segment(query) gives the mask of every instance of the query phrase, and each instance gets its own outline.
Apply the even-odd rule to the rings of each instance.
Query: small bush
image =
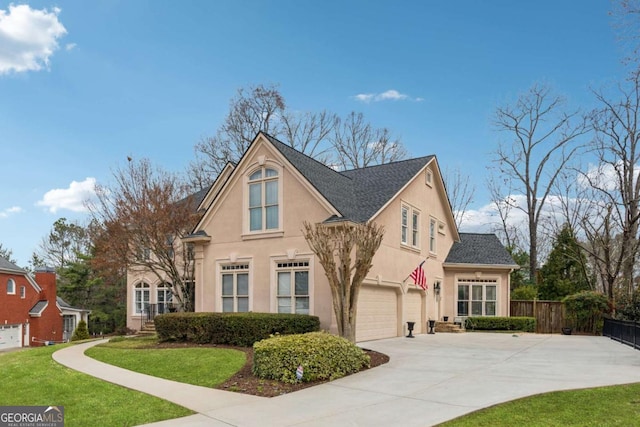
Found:
[[[328,379],[333,380],[358,371],[365,367],[369,367],[370,358],[364,351],[346,339],[323,332],[315,332],[311,333],[276,337],[254,343],[253,374],[260,378],[277,380],[294,384],[297,380],[296,371],[298,366],[303,366],[302,382]]]
[[[87,323],[83,320],[81,320],[78,324],[72,336],[71,341],[75,341],[89,339],[90,337],[89,332],[87,327]]]
[[[511,291],[510,300],[523,300],[527,301],[529,300],[533,300],[537,298],[538,292],[537,287],[532,285],[523,285],[516,288]]]
[[[536,322],[535,318],[531,317],[470,317],[465,320],[465,328],[473,330],[514,330],[526,332],[535,332]]]
[[[223,344],[250,347],[256,342],[277,334],[287,335],[318,331],[320,326],[319,317],[296,314],[255,313],[169,313],[156,316],[154,320],[157,334],[160,341],[185,341],[197,343],[206,343]]]

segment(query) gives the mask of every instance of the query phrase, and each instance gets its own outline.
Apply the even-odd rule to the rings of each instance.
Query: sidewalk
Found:
[[[640,382],[640,352],[604,337],[523,334],[500,334],[482,333],[442,334],[418,335],[415,339],[397,338],[360,343],[364,347],[387,354],[392,358],[388,364],[334,381],[274,398],[262,398],[183,384],[135,373],[98,362],[83,355],[83,351],[95,342],[66,348],[54,353],[54,359],[67,366],[105,380],[166,399],[198,412],[193,416],[151,424],[156,427],[183,426],[187,427],[224,426],[338,426],[350,425],[373,427],[403,426],[408,427],[431,426],[482,408],[518,398],[550,391]]]

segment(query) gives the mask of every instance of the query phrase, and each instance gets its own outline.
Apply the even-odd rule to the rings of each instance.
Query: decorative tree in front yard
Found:
[[[311,249],[318,257],[320,262],[323,267],[331,289],[334,310],[337,322],[339,335],[355,343],[357,304],[360,287],[372,266],[372,259],[380,246],[384,233],[384,228],[371,222],[358,224],[349,222],[344,222],[329,224],[312,224],[304,222],[304,236]]]
[[[97,202],[91,207],[92,214],[101,227],[97,232],[96,249],[96,264],[101,264],[101,268],[105,268],[114,263],[133,272],[148,272],[171,288],[174,299],[183,311],[194,311],[193,289],[194,275],[194,265],[189,244],[182,242],[181,238],[188,234],[199,218],[193,197],[189,197],[188,188],[178,176],[153,166],[148,159],[133,162],[130,158],[127,167],[114,171],[115,184],[108,186],[100,185],[96,187]]]

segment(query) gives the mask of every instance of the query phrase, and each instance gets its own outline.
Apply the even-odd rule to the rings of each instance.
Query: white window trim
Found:
[[[431,169],[426,169],[425,176],[425,184],[430,187],[434,186],[433,185],[433,173]]]
[[[7,295],[15,295],[16,293],[16,283],[14,279],[10,278],[7,280],[6,287],[6,291]],[[9,288],[9,284],[11,284],[11,291]]]
[[[151,304],[151,298],[152,294],[151,289],[152,289],[151,285],[145,282],[137,282],[133,287],[133,315],[140,316],[144,315],[144,311],[138,311],[138,301],[137,296],[139,292],[143,296],[145,289],[149,294],[148,303]],[[141,298],[142,302],[144,302],[144,298]]]
[[[247,167],[245,174],[243,176],[243,216],[242,239],[278,237],[284,235],[283,226],[283,214],[284,210],[283,201],[283,173],[284,169],[281,165],[269,160],[259,163],[255,163]],[[269,168],[275,170],[278,174],[277,178],[278,186],[278,229],[264,229],[252,231],[250,229],[249,200],[249,177],[259,168],[265,169]],[[265,216],[262,221],[267,221]]]
[[[22,285],[24,286],[20,286],[20,297],[21,299],[25,299],[26,297],[26,286]]]
[[[501,282],[499,277],[489,276],[480,278],[474,277],[462,276],[455,278],[454,305],[455,313],[455,317],[463,318],[470,317],[475,317],[471,313],[466,316],[458,314],[458,304],[459,300],[458,295],[458,289],[459,285],[483,285],[483,301],[482,309],[483,313],[480,317],[499,317],[502,315],[500,309],[500,296]],[[496,287],[496,297],[495,301],[496,307],[495,315],[485,315],[486,291],[486,287],[487,285]],[[470,288],[469,303],[470,305],[472,301],[472,292]],[[471,304],[469,308],[471,311]]]
[[[417,251],[420,251],[421,247],[421,228],[422,218],[421,211],[415,207],[405,202],[401,202],[400,223],[400,243],[401,247]],[[403,227],[402,220],[402,215],[405,209],[407,212],[407,226],[406,241],[403,241],[402,234]],[[413,218],[416,213],[418,218],[417,231],[417,241],[415,245],[413,242]]]
[[[224,273],[223,266],[232,265],[239,265],[248,264],[248,312],[252,312],[254,303],[253,274],[253,258],[249,257],[238,257],[233,262],[230,258],[216,260],[215,291],[215,296],[214,311],[222,313],[223,311],[222,296],[222,274]]]
[[[309,252],[310,253],[297,253],[293,259],[288,257],[287,255],[276,255],[271,257],[270,268],[270,313],[278,313],[278,304],[277,300],[278,296],[277,292],[278,278],[277,273],[282,270],[278,268],[278,263],[299,262],[309,261],[308,269],[309,273],[309,290],[309,315],[314,315],[314,280],[315,276],[314,271],[315,259],[313,253]]]
[[[436,256],[438,247],[438,241],[437,237],[438,233],[438,221],[433,217],[429,217],[428,235],[428,239],[429,239],[428,243],[429,253]],[[431,228],[433,224],[433,234]],[[433,245],[432,243],[433,240]]]

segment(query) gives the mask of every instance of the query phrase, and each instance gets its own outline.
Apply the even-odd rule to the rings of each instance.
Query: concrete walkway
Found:
[[[83,355],[84,350],[96,342],[68,347],[54,353],[53,358],[63,365],[114,383],[168,400],[198,412],[193,416],[150,424],[157,427],[181,426],[190,427],[213,426],[407,426],[430,426],[488,406],[526,396],[550,391],[640,382],[640,352],[604,337],[482,333],[442,334],[420,335],[414,339],[398,338],[360,343],[363,347],[388,354],[391,360],[388,364],[331,382],[274,398],[262,398],[183,384],[135,373],[96,361]]]

